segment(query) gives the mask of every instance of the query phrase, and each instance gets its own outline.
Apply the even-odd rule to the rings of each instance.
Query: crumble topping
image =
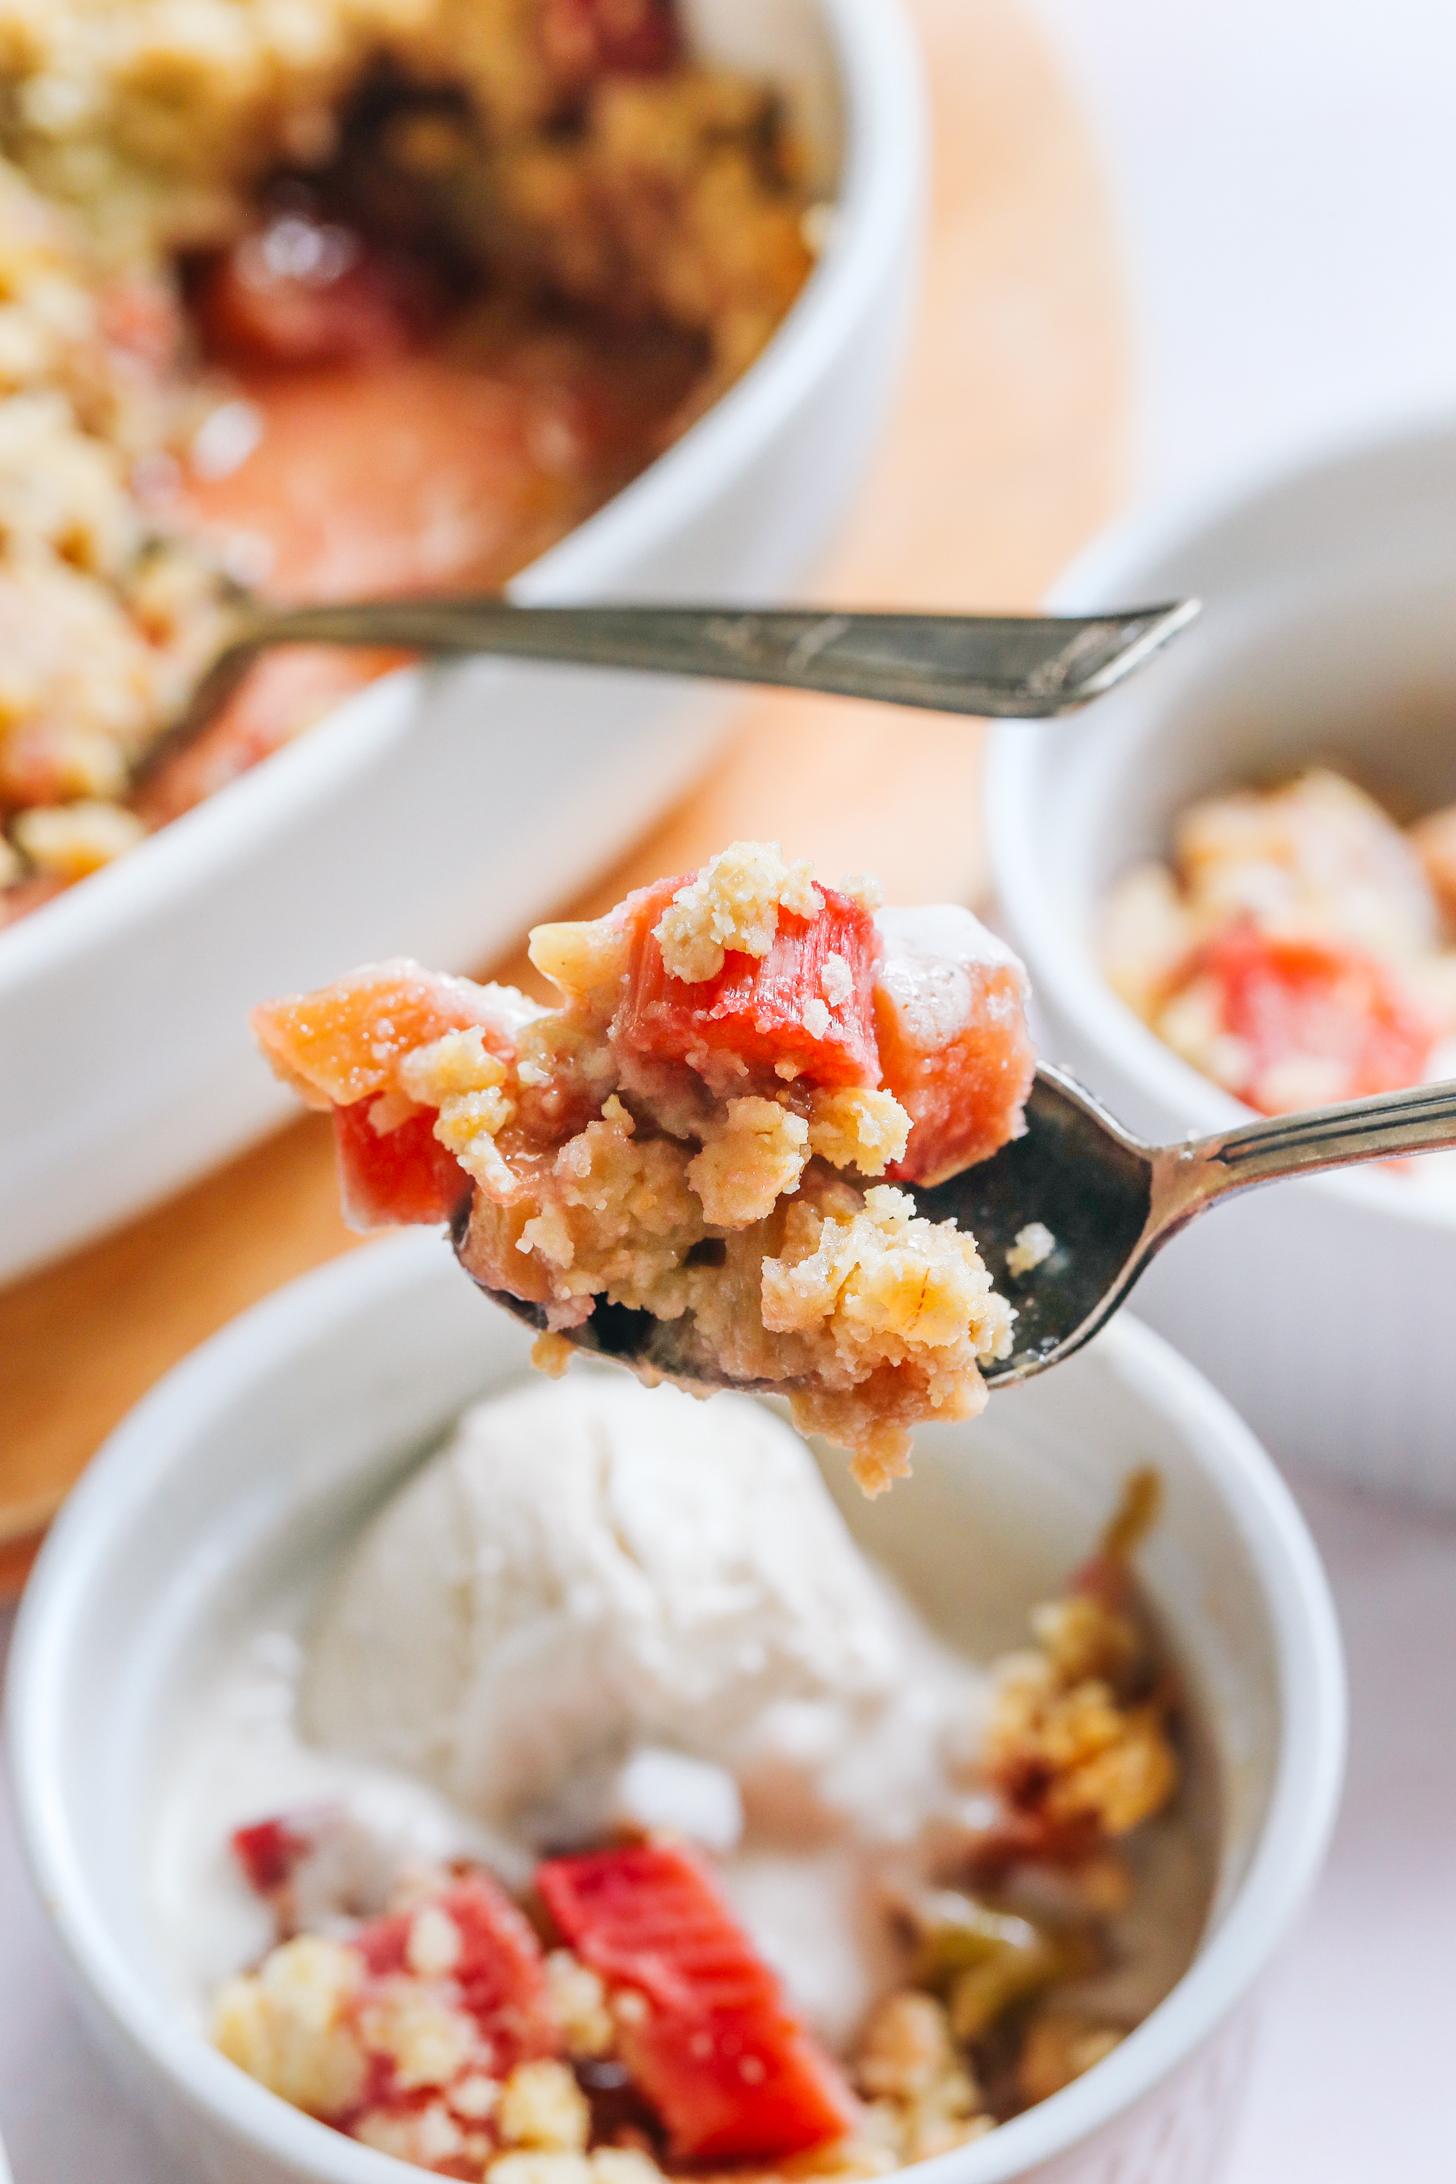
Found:
[[[781,1196],[791,1195],[798,1185],[809,1156],[810,1127],[806,1119],[771,1098],[747,1096],[727,1100],[723,1126],[707,1139],[701,1151],[687,1164],[687,1177],[700,1202],[706,1223],[728,1229],[742,1228],[768,1218]]]
[[[31,807],[16,819],[13,829],[15,847],[38,873],[68,881],[80,879],[122,855],[142,838],[145,829],[132,813],[112,803],[88,799],[69,804]]]
[[[1056,1248],[1056,1239],[1052,1232],[1043,1222],[1033,1222],[1025,1225],[1017,1232],[1006,1259],[1008,1273],[1014,1278],[1024,1278],[1047,1260]]]
[[[841,1007],[848,1001],[853,991],[853,978],[848,964],[843,956],[832,950],[826,955],[821,974],[821,994],[830,1006]]]
[[[1167,1733],[1167,1697],[1144,1687],[1147,1654],[1141,1635],[1125,1610],[1086,1590],[1039,1612],[1033,1619],[1037,1650],[1009,1658],[1002,1668],[987,1734],[987,1763],[991,1773],[1053,1828],[1091,1827],[1110,1840],[1126,1835],[1168,1802],[1177,1778],[1177,1761]]]
[[[358,2100],[365,2080],[365,2059],[352,2031],[351,2010],[362,1972],[357,1954],[344,1945],[321,1936],[303,1935],[281,1944],[267,1957],[257,1973],[233,1979],[222,1989],[214,2009],[213,2039],[227,2057],[285,2100],[316,2115],[349,2110]]]
[[[812,1152],[831,1166],[877,1177],[906,1156],[912,1119],[891,1091],[851,1086],[831,1091],[817,1091],[809,1106],[809,1141]]]
[[[871,2137],[882,2135],[899,2160],[916,2162],[973,2142],[996,2127],[966,2051],[954,2039],[948,2012],[940,1999],[922,1989],[904,1988],[889,1995],[874,2012],[866,2028],[855,2066],[855,2086],[873,2103],[869,2125]]]
[[[932,1223],[917,1215],[908,1193],[877,1184],[857,1204],[826,1192],[819,1204],[803,1198],[788,1209],[782,1253],[763,1260],[762,1321],[770,1332],[815,1339],[829,1349],[814,1387],[790,1391],[791,1409],[802,1428],[840,1438],[860,1401],[856,1392],[881,1376],[906,1375],[928,1415],[951,1420],[975,1416],[987,1401],[979,1365],[1010,1354],[1014,1312],[994,1287],[972,1238],[950,1222]],[[856,1437],[854,1471],[865,1491],[874,1495],[908,1472],[911,1434],[891,1401],[872,1428]]]
[[[436,1111],[432,1130],[438,1142],[457,1157],[463,1169],[486,1191],[510,1190],[510,1175],[495,1142],[516,1111],[504,1089],[508,1072],[498,1056],[486,1050],[483,1032],[476,1028],[448,1033],[430,1045],[404,1057],[399,1072],[401,1087],[410,1100]]]
[[[687,983],[701,983],[721,973],[728,950],[761,959],[768,953],[777,934],[781,907],[807,920],[817,917],[824,904],[807,862],[787,863],[777,843],[740,843],[713,857],[696,877],[676,892],[654,930],[668,975]]]
[[[260,514],[279,494],[228,495],[229,478],[283,446],[321,358],[301,355],[336,274],[366,364],[396,367],[400,411],[474,364],[522,421],[480,567],[449,567],[443,513],[431,579],[492,588],[601,504],[754,360],[795,300],[816,255],[804,161],[775,88],[694,60],[675,0],[125,0],[0,0],[0,925],[28,913],[303,730],[355,683],[264,672],[199,745],[147,779],[143,764],[218,645],[232,577],[282,588],[293,541]],[[449,469],[449,431],[422,444],[421,462]],[[234,268],[230,309],[216,310],[213,274]],[[392,519],[387,474],[378,497],[382,553]],[[302,281],[280,308],[268,282]],[[419,582],[402,546],[400,582]],[[459,520],[460,557],[476,534]]]
[[[567,2065],[552,2057],[518,2066],[503,2087],[497,2113],[501,2135],[508,2144],[521,2147],[574,2152],[584,2150],[589,2140],[591,2119],[588,2105]]]

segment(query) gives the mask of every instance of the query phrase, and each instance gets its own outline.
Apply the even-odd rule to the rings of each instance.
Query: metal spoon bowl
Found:
[[[1250,1188],[1292,1177],[1456,1147],[1456,1080],[1255,1123],[1234,1130],[1158,1147],[1133,1137],[1067,1073],[1044,1065],[1038,1072],[1026,1110],[1026,1131],[989,1160],[915,1195],[919,1211],[933,1220],[950,1220],[973,1234],[996,1284],[1017,1303],[1016,1338],[1011,1355],[982,1369],[993,1389],[1025,1381],[1074,1355],[1121,1306],[1156,1253],[1201,1214]],[[591,1318],[567,1337],[578,1347],[641,1371],[697,1385],[737,1385],[758,1393],[785,1383],[730,1383],[685,1354],[680,1325],[618,1306],[599,1303]],[[1044,1224],[1056,1241],[1050,1255],[1024,1277],[1010,1277],[1007,1260],[1020,1231],[1034,1221]],[[539,1329],[547,1324],[542,1310],[495,1290],[484,1292]]]

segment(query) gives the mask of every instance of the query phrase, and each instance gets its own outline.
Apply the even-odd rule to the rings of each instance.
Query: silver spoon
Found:
[[[1456,1080],[1268,1120],[1166,1146],[1150,1145],[1131,1135],[1068,1074],[1040,1067],[1027,1108],[1025,1134],[988,1160],[916,1196],[919,1211],[934,1220],[952,1220],[972,1233],[997,1284],[1018,1306],[1012,1355],[983,1369],[994,1388],[1024,1381],[1075,1354],[1120,1307],[1158,1250],[1200,1215],[1249,1188],[1301,1175],[1456,1146]],[[589,1320],[567,1338],[583,1349],[697,1385],[725,1383],[686,1349],[683,1322],[659,1322],[644,1313],[600,1302]],[[1038,1220],[1056,1239],[1051,1255],[1022,1279],[1008,1278],[1006,1260],[1019,1231]],[[535,1326],[545,1325],[540,1309],[490,1289],[486,1293]]]
[[[1075,709],[1112,689],[1195,618],[1196,600],[1085,617],[1018,617],[639,605],[530,607],[495,598],[390,599],[304,606],[273,606],[241,592],[234,596],[223,641],[181,716],[157,740],[142,763],[140,779],[148,780],[202,734],[262,652],[276,646],[320,643],[446,654],[485,654],[796,688],[968,715],[1043,718]]]

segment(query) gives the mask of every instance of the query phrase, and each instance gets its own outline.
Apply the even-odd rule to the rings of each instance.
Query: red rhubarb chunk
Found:
[[[458,1952],[448,1969],[438,1975],[454,1989],[457,2000],[473,2019],[489,2049],[491,2075],[505,2076],[520,2062],[557,2052],[560,2042],[548,2001],[542,1949],[529,1922],[499,1886],[483,1873],[471,1873],[409,1912],[389,1914],[365,1923],[353,1939],[372,1978],[410,1973],[410,1934],[415,1920],[424,1908],[444,1914],[458,1936]]]
[[[912,1125],[905,1157],[890,1173],[895,1179],[929,1185],[987,1158],[1022,1131],[1024,1106],[1035,1074],[1035,1054],[1026,1018],[1027,987],[1024,971],[966,909],[943,905],[932,910],[881,912],[879,922],[885,953],[875,990],[875,1011],[883,1082],[910,1114]]]
[[[434,1110],[419,1110],[395,1128],[380,1133],[371,1121],[372,1099],[334,1110],[335,1139],[343,1214],[350,1227],[363,1231],[393,1226],[440,1223],[450,1218],[470,1189],[470,1181],[456,1160],[433,1136]]]
[[[684,55],[684,43],[675,0],[544,0],[541,34],[549,61],[565,75],[583,79],[612,74],[659,74],[675,66]]]
[[[493,1011],[489,994],[467,980],[429,973],[413,962],[403,959],[369,967],[315,992],[287,997],[255,1007],[251,1021],[256,1038],[272,1068],[314,1107],[347,1106],[397,1086],[397,1068],[403,1056],[453,1030],[481,1026],[492,1051],[504,1055],[510,1043]]]
[[[639,2088],[665,2124],[675,2157],[686,2160],[776,2160],[841,2137],[854,2121],[854,2100],[832,2064],[791,2009],[776,1977],[737,1922],[708,1871],[684,1849],[664,1842],[645,1842],[549,1862],[538,1869],[537,1887],[567,1943],[609,1984],[640,1996],[641,2015],[622,2012],[619,2036],[624,2059]]]
[[[266,1898],[275,1896],[290,1884],[299,1865],[317,1848],[316,1815],[291,1815],[270,1817],[236,1829],[230,1840],[233,1854],[247,1882],[257,1894]]]
[[[421,272],[398,257],[372,248],[350,227],[295,208],[276,212],[212,261],[201,276],[193,311],[210,354],[226,364],[297,368],[350,362],[371,362],[409,350],[429,331],[436,303]]]
[[[741,1062],[756,1076],[828,1086],[873,1085],[880,1081],[872,991],[880,948],[873,917],[860,903],[824,886],[824,909],[810,920],[781,909],[775,939],[762,959],[731,950],[716,978],[689,983],[670,976],[653,929],[683,880],[640,891],[622,907],[634,933],[625,995],[612,1028],[613,1043],[623,1055],[661,1063],[684,1063],[706,1074],[725,1063]]]
[[[1388,965],[1345,941],[1271,935],[1246,922],[1217,935],[1191,958],[1185,980],[1210,980],[1216,990],[1222,1026],[1248,1055],[1243,1081],[1232,1087],[1247,1103],[1270,1113],[1309,1103],[1296,1084],[1288,1097],[1273,1074],[1286,1064],[1304,1061],[1333,1066],[1331,1083],[1320,1090],[1320,1098],[1362,1098],[1419,1083],[1426,1073],[1435,1041],[1435,1031]]]

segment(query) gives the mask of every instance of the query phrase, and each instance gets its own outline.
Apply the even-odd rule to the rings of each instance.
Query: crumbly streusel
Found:
[[[199,255],[231,247],[259,215],[260,192],[327,174],[377,107],[366,166],[387,165],[389,198],[412,197],[456,274],[548,312],[564,302],[604,324],[673,328],[701,359],[690,395],[660,420],[667,437],[754,357],[787,310],[811,265],[799,155],[765,87],[691,62],[670,0],[618,0],[604,15],[551,0],[29,0],[0,1],[0,925],[132,847],[145,832],[309,722],[319,704],[280,697],[295,710],[171,797],[133,795],[141,763],[216,646],[234,541],[204,539],[177,491],[193,464],[206,476],[209,421],[240,409],[227,382],[199,369],[192,303]],[[613,473],[523,525],[519,559],[527,559],[622,481]],[[623,449],[629,469],[651,453]]]
[[[532,1307],[552,1339],[586,1328],[602,1306],[645,1316],[636,1362],[643,1373],[782,1390],[798,1423],[851,1449],[860,1483],[877,1492],[905,1470],[915,1424],[974,1416],[987,1400],[982,1368],[1010,1354],[1015,1316],[965,1229],[923,1216],[906,1186],[990,1153],[1017,1133],[1032,1066],[1022,973],[965,912],[935,912],[928,937],[898,916],[887,942],[865,901],[822,885],[772,843],[737,843],[692,875],[637,892],[605,919],[537,928],[530,953],[561,998],[551,1010],[516,1001],[507,1025],[490,992],[395,963],[258,1011],[255,1021],[269,1057],[306,1098],[336,1107],[362,1187],[346,1199],[354,1219],[452,1219],[458,1256],[482,1287]],[[405,1148],[408,1194],[370,1210],[369,1172],[381,1162],[398,1186],[397,1148]],[[541,1362],[557,1371],[565,1352],[549,1338]],[[880,1032],[901,1078],[885,1077]]]

